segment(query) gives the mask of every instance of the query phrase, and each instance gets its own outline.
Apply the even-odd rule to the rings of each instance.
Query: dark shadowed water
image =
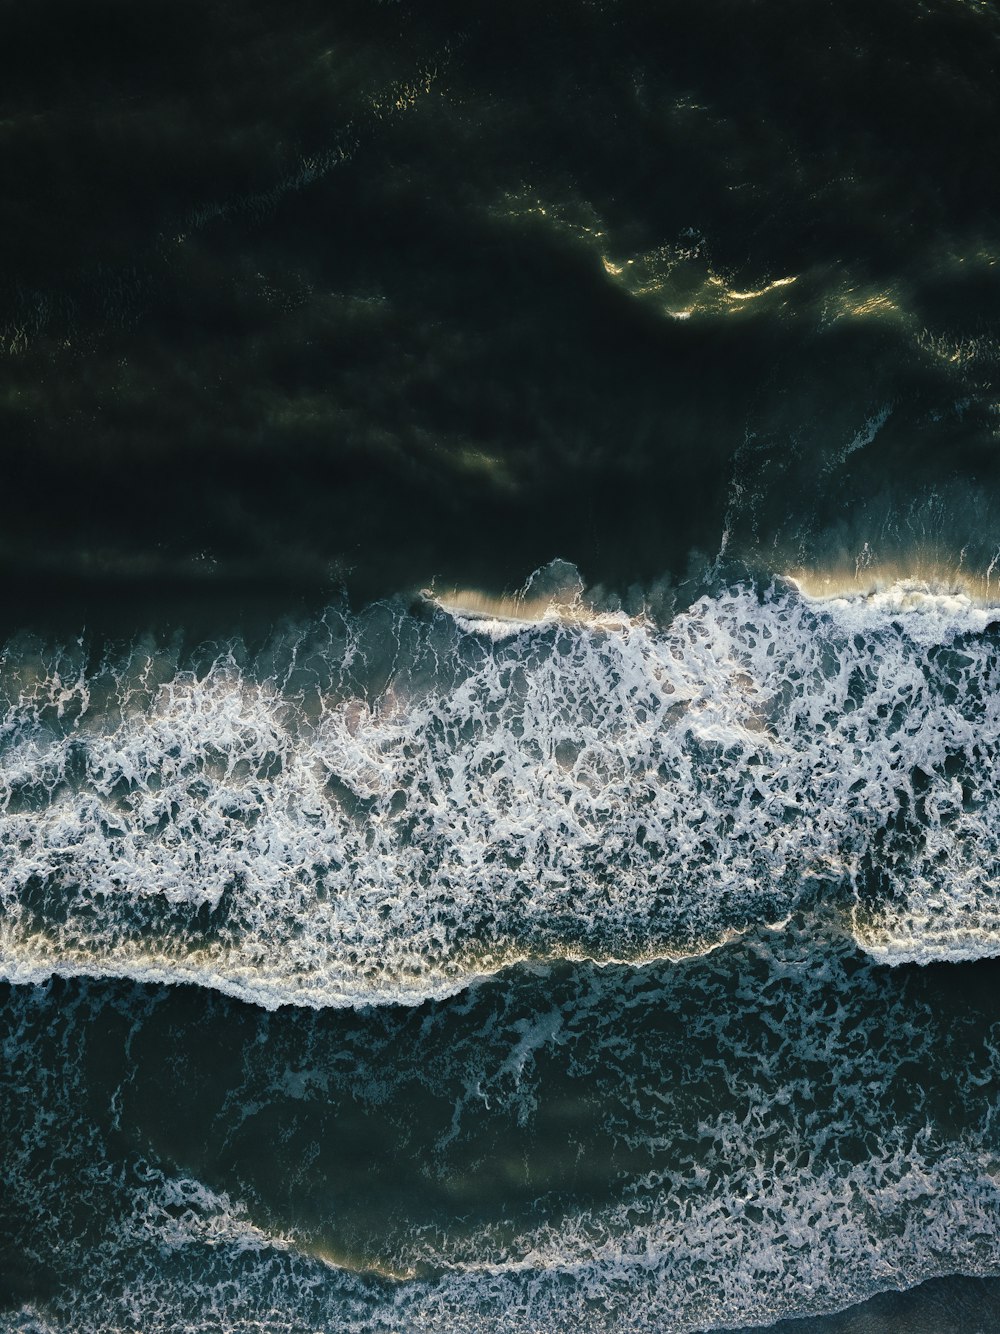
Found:
[[[13,1331],[316,1331],[648,1334],[771,1327],[778,1334],[966,1334],[1000,1329],[1000,500],[1000,10],[988,0],[454,3],[0,2],[0,414],[5,505],[0,567],[0,1329]]]

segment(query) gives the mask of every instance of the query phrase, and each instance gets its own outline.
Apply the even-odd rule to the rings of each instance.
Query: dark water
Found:
[[[38,3],[0,8],[0,425],[5,465],[0,696],[0,1327],[6,1330],[461,1331],[985,1331],[1000,1328],[1000,1007],[1000,507],[1000,184],[1000,11],[985,0],[503,4]]]

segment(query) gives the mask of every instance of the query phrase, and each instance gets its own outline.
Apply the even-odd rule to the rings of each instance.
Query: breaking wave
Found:
[[[960,595],[930,594],[900,584],[869,597],[809,599],[787,580],[765,589],[740,584],[705,595],[662,627],[648,617],[533,608],[531,621],[397,601],[356,613],[333,608],[318,622],[281,633],[255,656],[236,643],[187,655],[150,643],[92,663],[83,644],[55,652],[24,640],[7,646],[0,685],[6,693],[0,736],[0,856],[3,868],[0,968],[13,982],[76,973],[199,983],[266,1006],[420,1002],[522,960],[559,958],[639,962],[696,953],[818,900],[836,905],[864,948],[888,962],[973,958],[1000,953],[1000,806],[994,778],[1000,740],[999,656],[993,612]]]

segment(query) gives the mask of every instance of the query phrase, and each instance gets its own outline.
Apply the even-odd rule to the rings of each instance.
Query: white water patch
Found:
[[[802,1116],[812,1097],[807,1069],[821,1056],[789,1025],[781,1039],[802,1046],[805,1062],[792,1079],[773,1081],[780,1059],[756,1081],[738,1064],[728,1066],[729,1092],[747,1095],[739,1111],[723,1110],[699,1120],[694,1150],[681,1168],[653,1167],[632,1183],[619,1205],[575,1215],[505,1248],[487,1233],[462,1243],[462,1251],[492,1256],[489,1261],[458,1257],[434,1298],[462,1306],[462,1286],[472,1279],[475,1297],[463,1303],[508,1313],[511,1329],[572,1328],[631,1331],[679,1330],[767,1324],[779,1318],[836,1311],[888,1288],[902,1288],[947,1272],[996,1273],[1000,1184],[994,1136],[973,1125],[949,1144],[929,1121],[914,1132],[912,1109],[897,1125],[883,1119],[887,1089],[898,1076],[899,1052],[879,1050],[867,1064],[868,1083],[844,1061],[823,1072],[815,1094],[824,1111]],[[657,1127],[654,1119],[630,1145],[670,1144],[671,1123]],[[734,1020],[722,1009],[708,1022],[722,1029]],[[858,1162],[844,1153],[856,1134]],[[910,1015],[890,1017],[905,1029]],[[923,1046],[913,1033],[903,1046]]]
[[[18,982],[61,971],[197,982],[268,1006],[419,1002],[525,958],[649,959],[701,952],[749,925],[778,919],[811,894],[835,898],[853,913],[859,939],[888,959],[938,959],[1000,953],[1000,810],[995,778],[1000,719],[993,613],[962,598],[898,587],[869,598],[808,599],[786,582],[762,595],[742,586],[702,598],[665,628],[624,615],[512,625],[500,637],[448,612],[379,607],[359,616],[330,612],[320,624],[285,636],[252,663],[230,648],[190,670],[165,653],[138,645],[127,662],[85,670],[80,652],[49,656],[15,645],[7,653],[2,682],[8,696],[0,757],[0,970]]]
[[[669,1206],[672,1181],[647,1180],[633,1202],[610,1212],[573,1219],[559,1233],[539,1238],[524,1258],[458,1266],[414,1301],[413,1327],[491,1330],[501,1312],[509,1330],[572,1329],[641,1333],[668,1330],[678,1333],[739,1325],[767,1325],[783,1317],[831,1313],[890,1288],[902,1288],[953,1271],[994,1274],[1000,1187],[973,1154],[959,1153],[929,1171],[915,1147],[842,1176],[831,1172],[809,1182],[805,1193],[794,1178],[777,1179],[767,1171],[741,1184],[746,1193],[701,1203],[681,1213]]]
[[[981,604],[965,592],[957,590],[936,591],[920,581],[895,579],[888,587],[877,587],[862,595],[834,595],[821,600],[821,609],[845,631],[865,635],[877,631],[885,632],[894,628],[903,629],[909,638],[928,649],[960,636],[980,633],[1000,621],[1000,607]],[[906,624],[898,624],[902,616]]]
[[[432,1279],[362,1271],[269,1237],[222,1199],[200,1212],[188,1205],[181,1218],[193,1235],[180,1239],[177,1224],[168,1218],[141,1234],[144,1252],[128,1259],[132,1296],[78,1288],[68,1322],[51,1319],[41,1328],[80,1331],[126,1330],[277,1334],[316,1328],[363,1334],[445,1329],[460,1334],[533,1334],[579,1330],[592,1334],[684,1334],[736,1325],[766,1326],[783,1317],[831,1313],[888,1289],[902,1289],[948,1273],[994,1275],[1000,1188],[973,1158],[958,1153],[930,1171],[915,1150],[843,1177],[828,1173],[797,1198],[794,1180],[747,1182],[748,1196],[720,1199],[680,1215],[667,1204],[668,1182],[649,1182],[638,1203],[602,1215],[576,1216],[550,1237],[540,1237],[521,1259],[499,1258],[444,1268]],[[108,1246],[91,1257],[112,1292],[113,1254]],[[131,1218],[124,1246],[140,1241]],[[24,1329],[0,1314],[0,1330]]]
[[[70,1256],[69,1280],[54,1302],[75,1330],[423,1330],[656,1334],[752,1324],[835,1309],[945,1272],[997,1273],[1000,1179],[993,1090],[1000,1072],[1000,1032],[989,1011],[935,985],[927,975],[883,970],[815,923],[768,939],[762,932],[703,963],[656,970],[539,970],[428,1011],[422,1023],[370,1013],[331,1033],[323,1016],[258,1016],[234,1098],[265,1110],[274,1141],[258,1176],[297,1165],[295,1122],[305,1096],[331,1142],[341,1135],[340,1108],[393,1110],[408,1128],[407,1149],[429,1187],[467,1163],[476,1172],[504,1126],[516,1122],[526,1172],[553,1150],[551,1111],[585,1093],[589,1120],[565,1123],[613,1186],[611,1203],[589,1206],[540,1181],[526,1205],[512,1190],[500,1224],[467,1229],[464,1217],[393,1228],[376,1257],[354,1258],[335,1242],[350,1207],[340,1196],[337,1152],[323,1144],[310,1167],[310,1186],[323,1185],[329,1242],[309,1232],[293,1198],[285,1205],[296,1226],[267,1222],[245,1161],[246,1197],[147,1161],[112,1162],[105,1154],[130,1150],[135,1132],[103,1145],[80,1106],[97,1106],[88,1052],[117,1010],[97,995],[64,1011],[61,994],[15,997],[6,1017],[22,1022],[5,1049],[19,1089],[10,1178],[16,1199],[39,1219],[27,1232],[44,1263],[52,1252]],[[434,1156],[409,1116],[415,1074],[430,1088],[460,1075],[477,1078],[477,1104],[443,1135]],[[290,1057],[307,1052],[311,1076],[282,1101]],[[126,1096],[126,1127],[145,1099]],[[204,1040],[203,1010],[186,1041]],[[120,992],[120,1013],[132,1018],[132,998]],[[214,1136],[208,1125],[201,1145],[210,1161]],[[344,1051],[369,1054],[360,1071]],[[450,1205],[459,1216],[469,1207],[460,1194]],[[413,1039],[401,1045],[397,1022]]]
[[[505,1313],[511,1329],[687,1330],[769,1323],[781,1317],[835,1311],[887,1288],[904,1288],[942,1272],[997,1273],[1000,1160],[989,1091],[998,1075],[998,1029],[983,1016],[983,1034],[969,1032],[970,1012],[937,1013],[934,989],[889,978],[816,923],[807,936],[799,929],[740,942],[711,961],[624,980],[596,973],[583,980],[557,1025],[540,1008],[530,1030],[560,1047],[560,1063],[592,1089],[607,1112],[607,1129],[631,1157],[628,1183],[614,1206],[574,1212],[506,1243],[494,1230],[433,1240],[407,1257],[444,1272],[433,1301]],[[523,1093],[499,1062],[483,1091],[522,1117]],[[635,1007],[639,1015],[628,1024],[620,1018]]]

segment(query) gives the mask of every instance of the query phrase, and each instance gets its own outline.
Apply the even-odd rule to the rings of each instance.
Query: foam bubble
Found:
[[[699,953],[756,923],[777,920],[818,894],[843,905],[861,940],[886,959],[944,959],[1000,952],[997,878],[1000,832],[994,776],[1000,727],[997,651],[989,613],[961,598],[896,588],[874,598],[811,600],[783,582],[764,594],[738,586],[702,598],[663,628],[642,617],[548,618],[497,638],[443,610],[412,616],[403,605],[383,604],[359,616],[330,611],[322,621],[279,638],[253,662],[236,645],[189,663],[141,644],[125,659],[87,670],[82,649],[49,655],[24,644],[7,650],[0,764],[0,854],[5,868],[0,953],[4,976],[23,982],[58,972],[197,982],[267,1006],[418,1002],[520,961],[558,957],[637,961]]]

